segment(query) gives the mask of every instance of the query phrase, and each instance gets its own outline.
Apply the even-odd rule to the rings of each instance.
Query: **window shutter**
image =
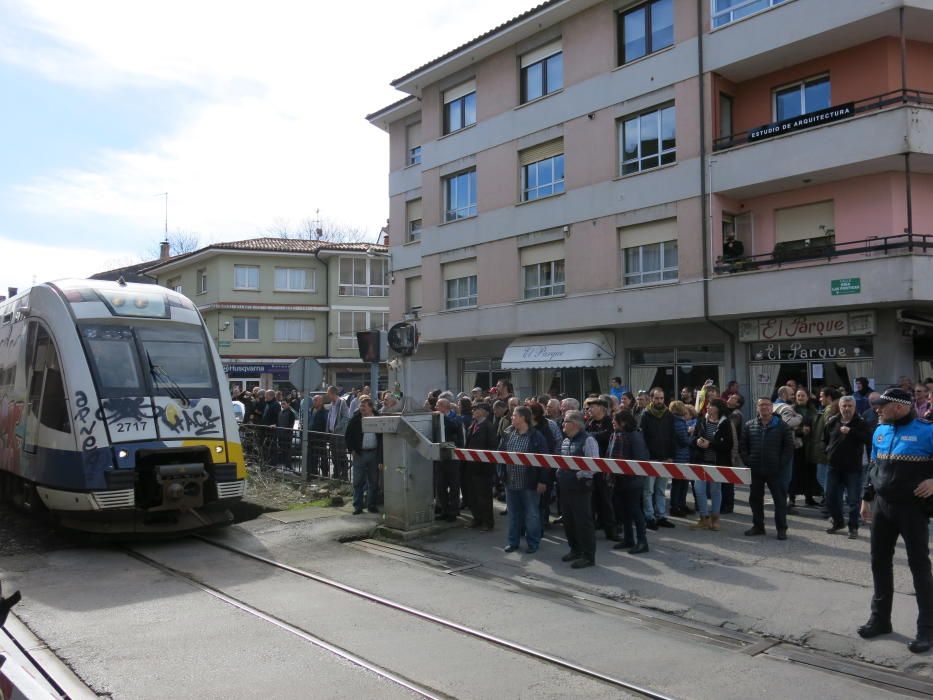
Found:
[[[445,104],[449,103],[472,92],[476,92],[476,82],[474,78],[461,84],[444,91],[443,96],[444,105]]]
[[[562,40],[559,39],[522,55],[521,60],[521,67],[524,68],[562,51]]]
[[[519,161],[521,166],[523,166],[562,154],[564,152],[563,139],[559,138],[551,141],[528,148],[519,153]]]
[[[834,201],[829,201],[775,210],[775,243],[800,240],[824,236],[833,232],[834,226]]]
[[[407,278],[405,283],[406,289],[406,309],[422,308],[422,289],[421,276]]]
[[[411,200],[406,203],[407,215],[407,221],[410,222],[415,220],[422,219],[422,199],[418,198],[418,199]]]
[[[525,247],[520,250],[520,259],[522,267],[536,264],[558,260],[563,260],[565,257],[563,241],[560,240],[540,245]]]
[[[620,236],[620,248],[627,248],[669,241],[678,239],[677,218],[673,218],[624,227],[619,230]]]
[[[476,271],[477,267],[475,258],[448,263],[443,265],[443,280],[456,279],[476,275]]]
[[[416,123],[408,125],[406,130],[407,134],[407,148],[411,149],[416,147],[422,145],[421,138],[421,122],[416,122]]]

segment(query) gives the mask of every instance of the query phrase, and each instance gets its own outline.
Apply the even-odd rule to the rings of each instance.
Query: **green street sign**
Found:
[[[231,342],[229,341],[220,341],[219,343],[219,347],[223,348],[227,348],[231,347]]]
[[[831,295],[835,296],[851,294],[859,294],[861,291],[861,282],[860,278],[857,277],[853,278],[847,278],[831,280]]]

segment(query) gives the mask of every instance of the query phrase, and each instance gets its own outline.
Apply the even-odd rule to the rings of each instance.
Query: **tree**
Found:
[[[284,239],[294,239],[317,240],[335,243],[339,242],[360,243],[373,242],[375,236],[368,231],[361,228],[341,223],[331,219],[306,217],[293,226],[288,219],[277,217],[267,231],[271,234]]]
[[[169,243],[169,252],[171,256],[179,255],[196,251],[201,247],[198,233],[176,229],[176,231],[168,234],[167,239]],[[161,252],[161,247],[162,239],[157,244],[150,246],[147,250],[148,259],[156,259],[160,258]]]

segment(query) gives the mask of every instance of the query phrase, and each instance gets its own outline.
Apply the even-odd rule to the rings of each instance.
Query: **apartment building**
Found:
[[[355,332],[374,328],[385,329],[388,317],[389,263],[386,246],[381,245],[272,238],[261,238],[213,245],[159,262],[146,270],[161,285],[183,293],[197,305],[218,348],[231,386],[274,388],[291,388],[288,378],[290,364],[299,357],[315,357],[326,369],[325,382],[348,388],[369,383],[369,367],[359,359]]]
[[[883,386],[903,375],[933,375],[933,268],[933,5],[927,0],[549,0],[392,82],[406,96],[367,117],[390,136],[391,319],[418,318],[422,344],[416,358],[418,391],[442,385],[466,389],[508,377],[520,393],[555,391],[576,395],[607,389],[609,377],[618,375],[634,390],[660,385],[670,394],[712,378],[721,384],[735,378],[747,395],[765,394],[790,377],[815,388],[825,383],[849,385],[862,375]],[[745,250],[724,255],[723,242],[733,235]]]

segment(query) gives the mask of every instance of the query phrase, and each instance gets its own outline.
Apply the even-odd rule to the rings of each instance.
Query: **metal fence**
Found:
[[[239,431],[247,464],[261,470],[275,470],[298,475],[302,475],[302,432],[298,430],[251,424],[240,424]],[[347,449],[344,436],[340,434],[309,431],[308,436],[308,476],[328,478],[346,482],[350,481],[351,458]]]

